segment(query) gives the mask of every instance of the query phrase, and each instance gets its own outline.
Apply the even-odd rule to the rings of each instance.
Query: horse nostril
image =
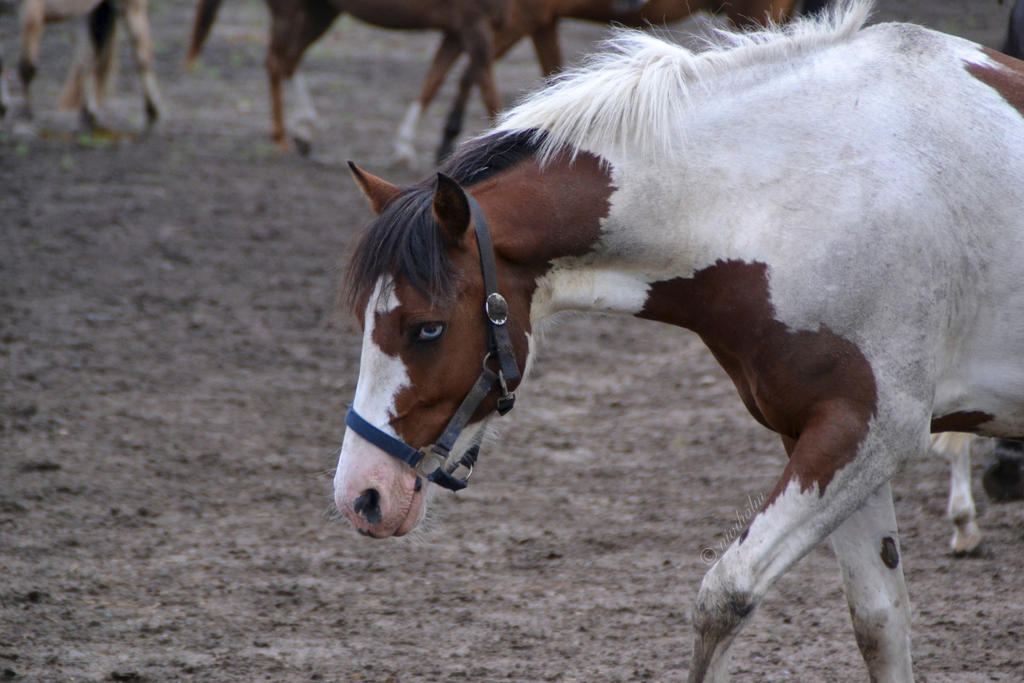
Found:
[[[379,504],[380,498],[379,492],[375,489],[371,488],[364,491],[355,500],[353,504],[353,508],[356,513],[360,515],[370,524],[375,524],[381,521],[382,516]]]

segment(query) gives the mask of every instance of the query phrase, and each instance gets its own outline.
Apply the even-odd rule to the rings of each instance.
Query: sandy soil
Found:
[[[334,306],[341,260],[354,231],[369,217],[343,166],[348,157],[395,181],[411,181],[431,168],[396,169],[389,160],[391,135],[426,66],[435,36],[382,32],[344,20],[308,55],[305,72],[324,121],[311,159],[278,154],[270,146],[263,60],[267,14],[257,0],[228,0],[197,72],[181,71],[192,2],[164,0],[150,4],[167,117],[158,131],[117,141],[74,135],[75,117],[52,111],[72,46],[69,27],[48,28],[37,90],[39,137],[18,136],[8,121],[0,135],[0,678],[31,681],[679,680],[689,661],[691,603],[709,558],[772,485],[785,460],[778,442],[746,416],[728,381],[691,334],[663,326],[603,317],[571,318],[551,332],[531,386],[507,422],[501,446],[484,455],[472,488],[437,498],[432,530],[408,541],[368,542],[329,516],[331,475],[356,377],[359,340],[355,325]],[[987,548],[980,557],[957,561],[947,553],[947,469],[924,456],[911,462],[895,483],[913,621],[916,672],[920,681],[1024,681],[1024,505],[988,505],[976,484]],[[778,582],[734,648],[735,680],[840,681],[865,679],[832,556],[821,546]],[[910,19],[997,45],[1009,8],[991,0],[884,1],[878,18]],[[106,111],[107,124],[135,134],[143,116],[127,48],[120,83]],[[498,68],[506,99],[536,84],[536,66],[523,46]],[[565,29],[565,52],[577,55],[601,34],[596,27],[573,25]],[[417,144],[432,149],[443,111],[432,108]],[[15,22],[0,17],[0,41],[9,58],[16,52]],[[475,101],[468,126],[478,132],[486,123]]]

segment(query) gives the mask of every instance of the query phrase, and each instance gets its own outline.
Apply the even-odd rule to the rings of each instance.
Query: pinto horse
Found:
[[[639,32],[621,32],[603,55],[562,76],[506,114],[490,133],[460,148],[435,178],[401,188],[353,166],[353,174],[376,215],[353,252],[346,280],[352,306],[362,316],[363,340],[358,381],[334,482],[335,504],[361,534],[378,538],[408,533],[419,523],[435,485],[458,490],[477,464],[484,425],[512,407],[541,323],[562,310],[613,312],[677,325],[697,332],[730,377],[753,419],[779,434],[789,459],[763,506],[704,577],[694,604],[691,681],[725,679],[729,647],[775,580],[827,537],[840,566],[854,631],[872,680],[911,681],[910,616],[890,481],[904,459],[925,452],[932,432],[958,431],[1020,439],[1024,432],[1024,287],[1018,256],[1024,249],[1024,63],[965,40],[904,23],[864,27],[871,3],[855,0],[815,17],[757,33],[719,33],[721,45],[696,53]]]
[[[95,125],[101,100],[108,80],[114,69],[117,19],[121,19],[126,24],[133,48],[133,54],[142,86],[146,127],[156,123],[160,114],[160,97],[153,65],[153,47],[147,11],[147,0],[21,0],[19,9],[21,20],[21,49],[18,68],[24,99],[20,112],[21,118],[32,119],[31,84],[36,75],[44,24],[75,19],[78,25],[77,53],[59,100],[61,108],[78,109],[83,123],[90,127]]]
[[[630,27],[644,27],[676,23],[702,11],[724,14],[735,27],[749,27],[786,21],[793,13],[798,0],[694,0],[688,3],[677,0],[648,0],[631,4],[610,0],[518,0],[513,4],[510,19],[496,30],[494,40],[495,59],[499,59],[528,34],[532,42],[543,76],[547,78],[563,66],[563,60],[558,39],[558,21],[563,18],[578,19],[601,23],[612,22]],[[446,35],[439,44],[418,99],[411,104],[396,135],[395,157],[409,163],[416,157],[413,143],[415,129],[421,115],[431,103],[446,75],[462,52],[457,45]],[[462,128],[465,109],[473,83],[468,68],[459,81],[459,87],[450,109],[436,157],[439,162],[448,156]]]

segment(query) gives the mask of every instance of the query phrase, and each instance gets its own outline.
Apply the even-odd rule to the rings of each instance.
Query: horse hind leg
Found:
[[[0,121],[6,116],[8,106],[7,104],[10,100],[7,85],[6,75],[3,68],[3,61],[2,52],[0,52]]]
[[[23,102],[19,112],[21,117],[26,120],[32,120],[31,85],[36,73],[40,47],[45,20],[45,5],[44,0],[23,0],[20,7],[20,22],[21,44],[18,66],[18,71],[23,97]]]
[[[953,524],[954,530],[950,545],[952,553],[957,556],[971,555],[977,553],[981,545],[982,535],[976,521],[976,509],[971,490],[971,445],[977,438],[969,434],[950,432],[933,436],[931,449],[946,458],[951,466],[950,494],[946,513]]]
[[[458,90],[446,120],[436,158],[438,164],[448,157],[453,150],[455,141],[462,131],[465,115],[465,110],[473,85],[479,85],[486,109],[492,118],[496,116],[500,106],[492,69],[494,53],[493,33],[486,21],[482,20],[462,36],[462,44],[469,57],[469,61],[460,79]]]
[[[857,642],[872,681],[912,681],[909,600],[901,563],[897,529],[890,484],[885,482],[849,517],[830,535],[830,542],[840,567],[846,597]]]
[[[144,95],[144,107],[147,128],[151,127],[160,118],[161,100],[153,66],[153,44],[148,17],[147,0],[122,0],[121,11],[132,43],[134,60],[138,71]]]
[[[295,78],[302,58],[307,48],[327,31],[340,13],[338,9],[325,3],[308,6],[299,20],[293,16],[274,14],[274,4],[271,8],[271,29],[265,65],[267,70],[271,102],[272,137],[277,147],[282,151],[289,151],[289,145],[282,92],[284,84]],[[312,119],[307,126],[301,126],[292,134],[296,149],[303,155],[308,154],[312,147]],[[315,117],[311,99],[303,81],[299,78],[294,86],[298,94],[300,107],[307,101],[303,113],[306,117]]]
[[[444,80],[462,51],[460,43],[454,35],[445,33],[437,49],[421,89],[418,99],[411,103],[395,135],[394,150],[394,157],[396,161],[409,165],[414,163],[416,155],[414,141],[419,120],[436,95]]]

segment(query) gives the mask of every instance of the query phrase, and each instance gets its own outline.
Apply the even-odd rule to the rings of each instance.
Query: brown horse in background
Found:
[[[19,7],[21,27],[21,47],[18,69],[23,95],[20,116],[27,121],[32,119],[31,85],[37,70],[44,24],[76,19],[78,26],[76,55],[58,103],[64,109],[79,109],[83,124],[91,128],[96,123],[99,105],[116,61],[116,32],[118,18],[125,23],[133,46],[133,53],[142,86],[147,127],[160,117],[160,100],[153,64],[153,47],[147,11],[147,0],[21,0]],[[0,115],[5,106],[0,102]]]
[[[470,56],[466,77],[479,86],[489,110],[498,111],[499,101],[492,70],[494,33],[504,22],[513,0],[266,0],[271,16],[270,36],[266,61],[271,95],[273,139],[281,149],[288,149],[281,86],[295,77],[296,96],[304,110],[292,135],[299,152],[308,152],[311,143],[314,114],[304,83],[295,73],[307,48],[325,32],[344,11],[367,23],[384,28],[438,30]],[[186,62],[191,63],[201,50],[222,0],[199,0]]]
[[[798,0],[649,0],[629,9],[611,0],[516,0],[510,19],[495,34],[495,59],[500,58],[525,36],[530,36],[543,76],[547,77],[562,67],[563,59],[558,38],[558,21],[563,18],[578,19],[602,23],[615,23],[629,27],[663,26],[681,21],[699,12],[724,15],[736,27],[743,28],[785,23],[794,13]],[[400,160],[411,161],[415,154],[412,144],[418,119],[429,105],[461,52],[446,36],[439,45],[418,99],[411,105],[396,136],[395,153]],[[448,156],[461,129],[472,83],[464,73],[445,125],[442,141],[437,153],[438,161]],[[818,9],[819,0],[808,0],[809,9]]]
[[[297,150],[306,154],[311,148],[313,122],[316,117],[308,91],[297,69],[307,48],[324,34],[342,12],[381,28],[437,30],[444,34],[417,101],[406,116],[396,141],[397,156],[408,159],[412,154],[411,138],[420,114],[432,100],[458,57],[466,52],[470,59],[460,81],[459,93],[449,115],[439,154],[446,153],[460,130],[466,102],[473,86],[478,86],[488,113],[493,117],[501,107],[493,74],[493,62],[527,34],[533,40],[543,73],[548,75],[563,64],[555,27],[559,18],[570,17],[637,26],[677,21],[699,10],[722,11],[736,24],[764,23],[766,17],[779,22],[789,17],[796,0],[604,0],[266,0],[272,20],[266,62],[270,87],[273,141],[283,150],[289,149],[282,94],[284,82],[293,81],[301,112],[293,122],[291,136]],[[201,51],[222,0],[198,0],[186,64],[191,64]]]

